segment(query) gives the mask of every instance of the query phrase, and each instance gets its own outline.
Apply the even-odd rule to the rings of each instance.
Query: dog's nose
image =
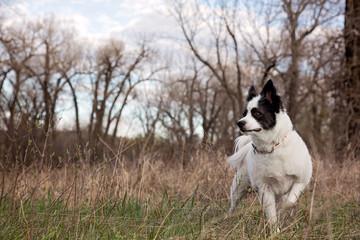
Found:
[[[240,129],[242,129],[245,125],[246,124],[245,121],[238,121],[237,124]]]

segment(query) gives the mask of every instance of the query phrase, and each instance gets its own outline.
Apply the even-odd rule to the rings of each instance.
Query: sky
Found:
[[[127,47],[131,46],[135,38],[140,35],[147,34],[161,36],[173,30],[176,25],[175,21],[169,16],[167,9],[166,2],[162,0],[86,0],[75,0],[71,1],[67,0],[0,0],[0,18],[9,24],[16,22],[21,22],[25,19],[32,20],[46,16],[53,15],[58,19],[60,19],[71,27],[76,29],[79,34],[78,38],[83,38],[95,45],[110,37],[119,38],[123,41]],[[131,103],[124,113],[124,117],[121,121],[119,135],[124,136],[141,134],[141,127],[133,119]],[[59,128],[68,128],[73,125],[73,111],[70,98],[68,102],[58,113],[59,120],[58,125]],[[89,103],[80,103],[80,116],[86,116],[82,121],[87,123],[89,116],[88,108],[81,108],[82,105]]]
[[[82,0],[75,0],[71,1],[65,0],[0,0],[1,14],[5,19],[21,19],[26,18],[31,19],[52,14],[61,19],[67,22],[78,30],[80,35],[89,38],[97,40],[112,36],[121,37],[125,39],[131,37],[131,35],[141,33],[159,33],[171,30],[174,26],[174,22],[167,13],[166,1],[161,0],[90,0],[86,1]]]

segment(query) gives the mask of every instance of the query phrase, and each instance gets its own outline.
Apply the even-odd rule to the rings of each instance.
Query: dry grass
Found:
[[[314,171],[313,178],[317,183],[316,190],[318,197],[340,197],[346,200],[353,200],[360,201],[360,161],[347,159],[340,163],[333,160],[329,160],[330,158],[323,158],[319,157],[313,160]]]
[[[234,172],[228,168],[225,160],[227,156],[223,152],[201,147],[191,155],[184,166],[182,158],[178,162],[166,163],[159,159],[159,155],[155,152],[142,152],[137,162],[128,162],[122,155],[122,148],[116,151],[116,157],[112,159],[107,159],[101,164],[93,165],[88,162],[85,150],[79,161],[75,163],[62,162],[60,167],[52,168],[43,168],[33,165],[26,168],[20,168],[2,174],[1,195],[0,207],[5,198],[20,202],[19,208],[23,210],[23,203],[40,199],[51,199],[51,205],[61,202],[70,208],[81,208],[84,202],[95,210],[112,202],[118,203],[125,195],[129,198],[138,199],[146,205],[150,200],[154,206],[164,200],[164,193],[180,199],[179,204],[183,206],[182,202],[188,201],[190,196],[194,196],[193,201],[198,207],[193,217],[199,219],[200,232],[197,236],[201,238],[213,237],[220,233],[222,237],[243,234],[243,238],[249,238],[249,232],[259,232],[259,238],[266,237],[265,223],[255,194],[251,194],[236,214],[224,220],[229,204],[229,189]],[[340,164],[329,158],[315,157],[313,161],[314,171],[313,180],[299,204],[305,213],[292,220],[287,228],[295,232],[298,227],[299,221],[311,222],[315,224],[306,234],[311,234],[311,229],[316,229],[316,224],[324,219],[324,215],[329,214],[337,205],[360,201],[360,161],[353,161],[347,160]],[[329,221],[320,225],[326,225],[326,237],[331,235],[333,223]],[[162,221],[158,220],[154,234],[158,234],[165,220],[163,217]],[[164,216],[168,217],[172,211],[176,211],[180,208],[173,205]],[[25,219],[24,209],[21,215]]]
[[[195,152],[193,156],[187,160],[186,166],[180,161],[167,164],[158,159],[158,153],[142,153],[137,162],[129,162],[122,158],[121,153],[113,159],[104,161],[103,163],[94,165],[83,159],[76,163],[67,164],[63,164],[59,167],[50,169],[37,167],[35,165],[25,168],[20,168],[16,171],[6,172],[4,185],[6,193],[11,197],[24,200],[28,198],[40,198],[44,196],[54,198],[60,198],[64,197],[76,188],[81,195],[80,200],[85,200],[94,201],[99,198],[99,191],[102,194],[110,194],[114,197],[120,197],[125,194],[141,199],[154,198],[161,197],[165,190],[172,194],[181,194],[185,196],[189,196],[197,189],[199,196],[199,200],[205,201],[226,201],[228,198],[228,191],[232,176],[225,161],[225,155],[219,152],[201,149]]]
[[[123,159],[121,153],[111,160],[107,160],[100,164],[94,165],[90,164],[85,158],[76,163],[66,164],[51,169],[43,168],[33,165],[26,168],[20,168],[16,171],[6,172],[3,185],[4,191],[12,197],[24,200],[28,198],[40,198],[44,196],[59,198],[64,196],[74,187],[81,192],[81,198],[92,201],[98,198],[100,188],[103,193],[110,191],[113,197],[120,197],[125,194],[141,199],[146,199],[150,197],[161,197],[164,191],[189,196],[197,189],[200,201],[229,201],[229,190],[234,171],[229,169],[226,163],[226,155],[222,152],[209,149],[198,149],[187,162],[185,167],[181,161],[166,164],[158,158],[157,153],[142,153],[137,162],[130,163]],[[360,201],[360,161],[353,161],[347,160],[342,163],[316,157],[313,161],[313,180],[308,190],[312,192],[316,181],[315,197],[340,197],[345,200],[353,200]]]

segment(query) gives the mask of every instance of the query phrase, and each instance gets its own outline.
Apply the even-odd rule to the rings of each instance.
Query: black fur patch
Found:
[[[252,85],[249,90],[248,92],[248,96],[246,100],[249,102],[250,100],[258,95],[256,91],[254,86]]]
[[[276,116],[274,111],[272,111],[271,106],[270,108],[269,104],[261,98],[258,105],[258,108],[255,108],[251,109],[251,113],[253,117],[254,117],[264,130],[268,130],[273,128],[276,124]]]
[[[258,103],[258,107],[251,109],[251,114],[254,119],[256,119],[263,129],[266,130],[272,129],[276,124],[276,113],[279,113],[282,109],[282,105],[281,98],[276,93],[276,89],[273,84],[272,80],[269,80],[265,85],[261,93],[261,97]],[[249,101],[255,97],[256,92],[253,86],[249,89],[249,96],[247,97],[248,101]],[[244,113],[244,117],[247,113],[247,109]]]
[[[268,103],[261,103],[267,105],[267,107],[276,113],[278,113],[283,109],[281,100],[280,96],[277,95],[276,90],[276,89],[273,84],[272,80],[268,80],[263,89],[261,93],[261,98],[259,102],[259,104],[264,101]]]

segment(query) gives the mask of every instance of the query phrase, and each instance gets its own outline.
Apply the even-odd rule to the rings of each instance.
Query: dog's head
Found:
[[[243,114],[243,118],[240,119],[237,124],[243,134],[256,134],[261,132],[265,130],[271,130],[276,124],[276,114],[282,110],[282,103],[280,97],[276,93],[276,89],[273,84],[272,80],[268,80],[261,92],[259,96],[253,86],[250,87],[247,99],[247,104],[245,110]]]

